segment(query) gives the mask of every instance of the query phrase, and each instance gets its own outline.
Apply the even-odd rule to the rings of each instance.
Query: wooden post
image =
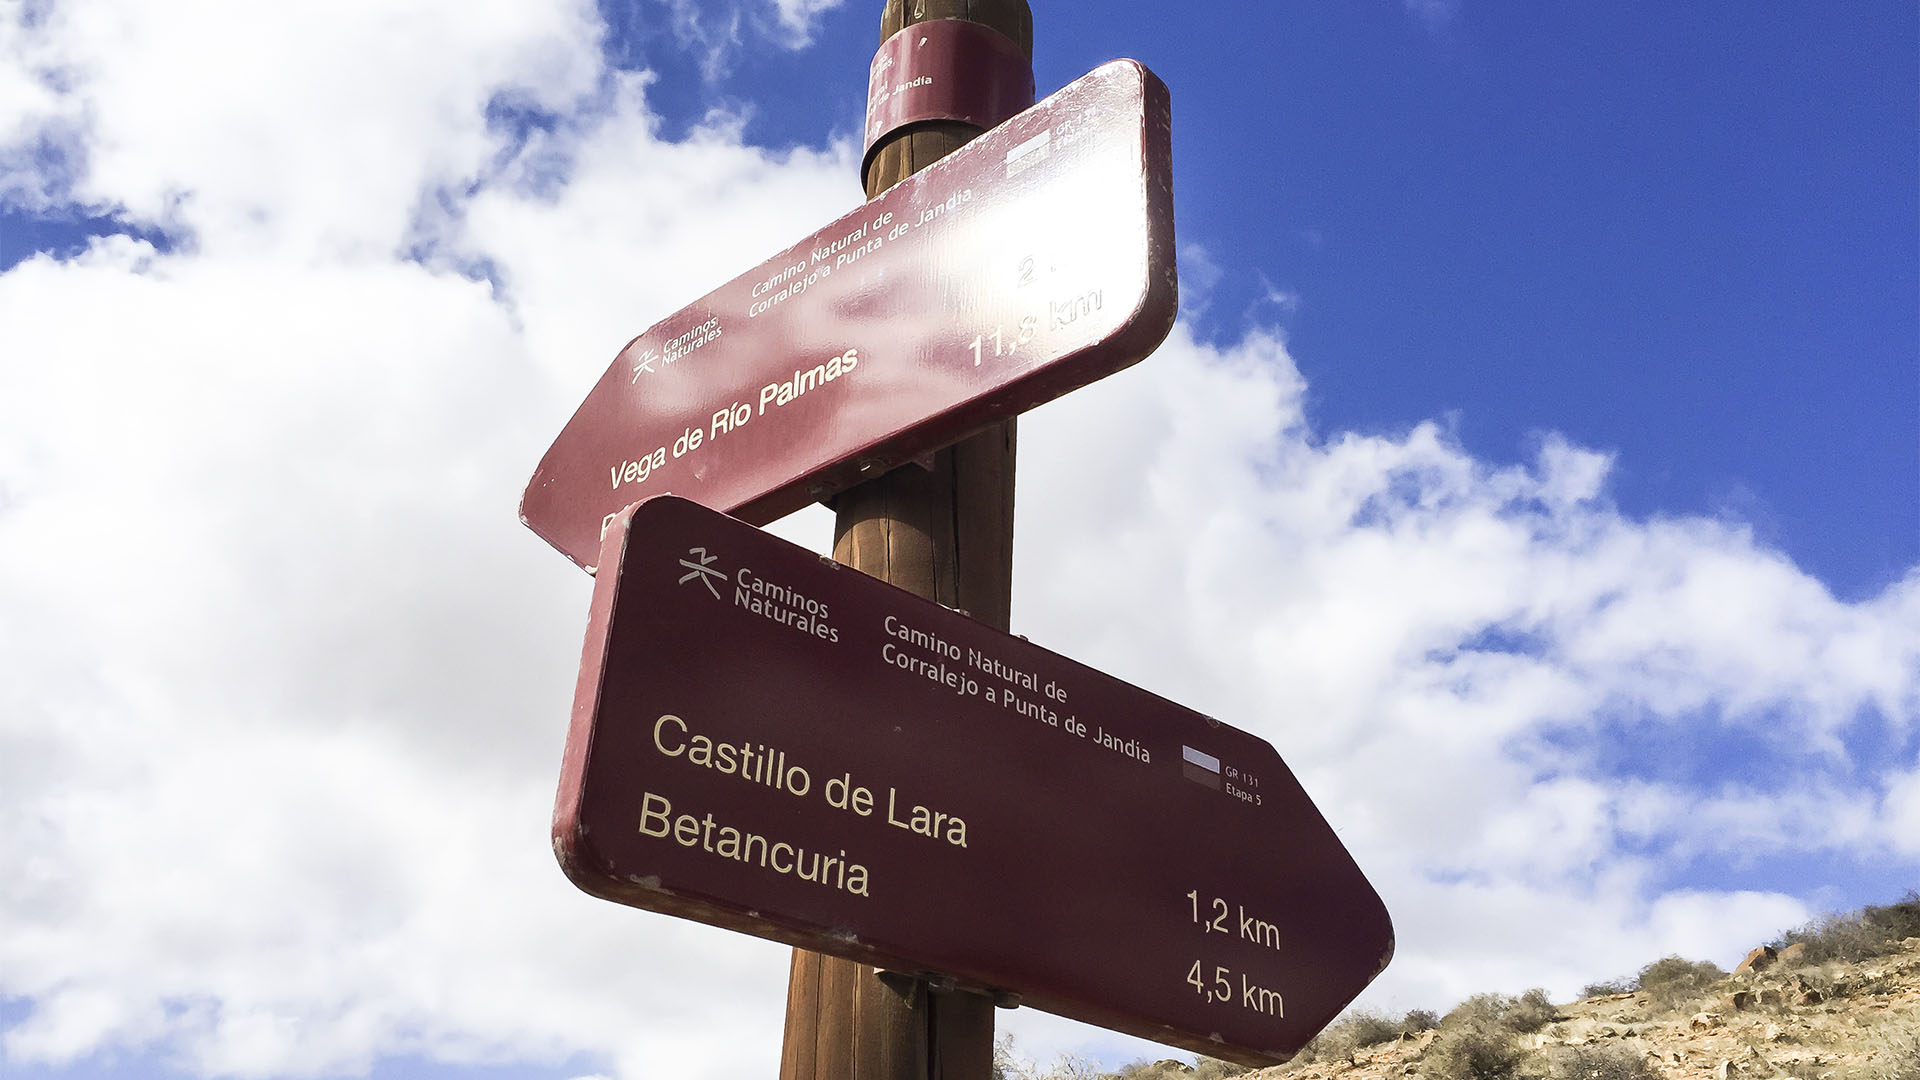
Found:
[[[931,468],[908,465],[842,494],[837,500],[834,557],[839,561],[1004,630],[1009,623],[1014,499],[1015,423],[1009,420],[935,455]],[[990,999],[803,950],[795,950],[791,966],[780,1080],[989,1080],[992,1072],[993,1006]],[[965,122],[918,123],[893,134],[872,153],[863,183],[870,199],[983,133]],[[935,19],[967,19],[999,30],[1032,56],[1032,16],[1027,0],[887,0],[881,21],[881,41],[910,24]]]

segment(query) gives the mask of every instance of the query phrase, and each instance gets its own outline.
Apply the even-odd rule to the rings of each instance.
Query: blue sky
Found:
[[[1140,57],[1174,88],[1180,227],[1224,274],[1198,324],[1213,335],[1236,334],[1250,319],[1281,322],[1312,386],[1315,417],[1330,427],[1388,431],[1447,414],[1467,447],[1501,459],[1521,456],[1530,436],[1549,428],[1622,457],[1611,492],[1630,511],[1735,514],[1846,597],[1875,593],[1920,559],[1920,409],[1916,162],[1920,155],[1913,53],[1920,17],[1908,4],[1706,3],[1679,5],[1435,4],[1424,17],[1391,4],[1284,4],[1218,13],[1235,31],[1195,37],[1192,8],[1151,4],[1104,21],[1042,10],[1036,15],[1038,85],[1056,88],[1113,55]],[[843,4],[823,16],[813,49],[737,57],[727,78],[706,82],[670,42],[630,36],[655,68],[681,77],[653,97],[671,131],[718,107],[746,105],[748,138],[771,145],[812,144],[857,126],[859,95],[828,103],[779,91],[833,70],[860,72],[872,14]]]
[[[1722,962],[1801,919],[1920,888],[1920,12],[1892,3],[1534,5],[1471,0],[1036,11],[1036,78],[1043,94],[1117,55],[1144,60],[1172,89],[1184,318],[1156,357],[1023,420],[1015,631],[1274,741],[1395,911],[1401,949],[1368,1005],[1443,1008],[1469,992],[1545,985],[1561,996],[1672,951]],[[768,1075],[777,1052],[783,949],[585,899],[554,871],[543,834],[589,581],[514,522],[518,488],[587,387],[632,335],[858,203],[856,134],[879,6],[826,0],[300,1],[222,12],[49,0],[0,7],[0,837],[0,1073],[40,1078],[359,1075],[467,1079]],[[1156,1048],[1022,1010],[1002,1017],[1027,1053],[1126,1062]],[[828,522],[810,511],[777,528],[817,546]]]

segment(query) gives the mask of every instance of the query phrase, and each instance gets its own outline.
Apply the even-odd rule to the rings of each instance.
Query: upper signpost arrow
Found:
[[[1170,107],[1166,86],[1136,61],[1105,64],[949,156],[652,327],[623,348],[543,458],[521,500],[522,521],[567,556],[591,571],[605,530],[624,506],[669,492],[760,525],[1138,361],[1160,344],[1172,326],[1177,300],[1171,194]]]

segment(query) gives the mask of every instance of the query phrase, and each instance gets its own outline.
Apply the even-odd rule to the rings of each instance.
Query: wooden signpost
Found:
[[[1006,630],[1010,620],[1017,424],[1010,417],[935,455],[931,470],[896,470],[840,497],[836,505],[834,559],[921,596],[969,612],[992,626]],[[994,1012],[991,1000],[963,992],[940,992],[931,979],[893,980],[858,962],[796,948],[791,966],[779,1080],[825,1080],[867,1073],[890,1080],[989,1080],[992,1074]],[[868,199],[874,198],[977,138],[981,127],[954,118],[931,118],[879,132],[870,127],[862,179]],[[935,0],[929,3],[886,0],[880,33],[882,45],[921,22],[945,18],[976,23],[1011,40],[1031,71],[1033,27],[1027,0]],[[1171,242],[1171,191],[1167,191],[1165,221]]]
[[[522,501],[522,521],[598,579],[554,825],[555,850],[570,878],[591,894],[794,944],[781,1080],[986,1080],[992,1074],[993,1006],[1023,1003],[1248,1064],[1278,1062],[1308,1040],[1378,974],[1392,952],[1392,929],[1378,898],[1270,745],[1008,635],[1016,413],[1142,359],[1170,330],[1176,306],[1167,89],[1138,63],[1116,60],[1032,106],[1032,23],[1026,0],[888,0],[870,78],[863,177],[870,202],[634,338],[542,459]],[[823,560],[752,528],[818,498],[836,508],[834,560]]]

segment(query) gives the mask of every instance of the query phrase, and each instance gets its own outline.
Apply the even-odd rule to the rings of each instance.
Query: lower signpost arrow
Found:
[[[935,972],[1051,1012],[1250,1065],[1277,1064],[1295,1053],[1382,971],[1394,948],[1390,920],[1378,896],[1280,757],[1267,742],[686,500],[666,497],[642,503],[610,528],[601,560],[554,820],[554,847],[569,878],[594,895],[904,972]]]

